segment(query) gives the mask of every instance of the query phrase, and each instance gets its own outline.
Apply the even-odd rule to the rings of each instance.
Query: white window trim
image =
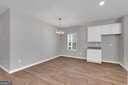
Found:
[[[68,33],[67,35],[67,50],[70,51],[76,51],[77,49],[77,33]],[[73,45],[69,46],[69,41],[72,43],[70,44],[73,44],[73,38],[72,40],[73,36],[72,38],[71,36],[75,35],[76,35],[75,39],[76,37],[75,41],[76,45],[76,49],[73,49]],[[69,39],[68,41],[69,37],[70,37],[71,37],[71,40],[70,38],[70,40]],[[71,47],[71,49],[68,48]]]

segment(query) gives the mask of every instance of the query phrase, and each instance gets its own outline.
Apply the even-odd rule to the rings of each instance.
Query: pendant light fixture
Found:
[[[60,16],[58,19],[58,24],[60,28],[62,25],[62,18]],[[56,34],[60,35],[64,35],[64,32],[59,30],[60,31],[56,30]]]

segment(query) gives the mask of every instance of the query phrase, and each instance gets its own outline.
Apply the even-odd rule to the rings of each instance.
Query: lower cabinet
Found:
[[[102,63],[102,50],[100,49],[88,49],[87,52],[87,62],[100,63]]]

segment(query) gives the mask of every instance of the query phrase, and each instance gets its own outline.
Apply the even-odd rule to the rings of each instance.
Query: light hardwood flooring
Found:
[[[119,65],[114,64],[104,63],[100,65],[100,64],[87,63],[85,60],[77,59],[63,57],[59,57],[57,58],[52,60],[38,65],[32,67],[18,72],[10,75],[11,74],[8,74],[2,70],[0,68],[0,80],[12,80],[13,85],[128,85],[127,82],[127,72]]]

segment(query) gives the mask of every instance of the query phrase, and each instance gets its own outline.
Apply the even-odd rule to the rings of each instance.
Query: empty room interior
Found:
[[[0,85],[128,85],[128,0],[0,0]]]

